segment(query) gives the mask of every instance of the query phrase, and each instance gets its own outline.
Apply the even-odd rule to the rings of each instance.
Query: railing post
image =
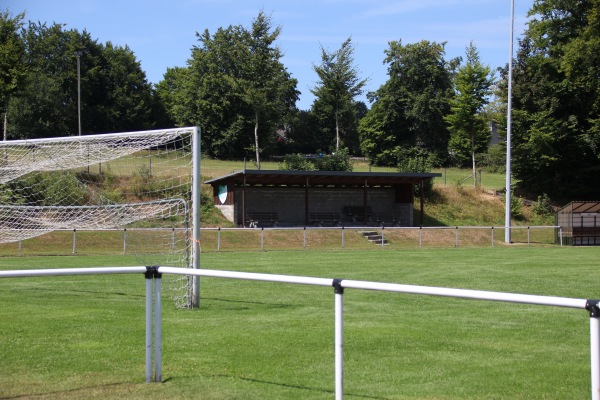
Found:
[[[494,228],[492,225],[491,230],[491,247],[494,248]]]
[[[146,334],[145,341],[146,351],[145,355],[146,375],[146,383],[152,382],[152,323],[153,305],[152,301],[153,293],[153,273],[149,266],[145,272],[146,284]]]
[[[344,227],[342,225],[341,232],[341,246],[343,250],[344,247],[345,237],[344,233],[345,233]]]
[[[261,230],[261,250],[265,251],[264,250],[264,227],[262,227]]]
[[[127,240],[127,230],[128,229],[124,228],[123,233],[123,254],[126,254]]]
[[[422,225],[419,229],[419,248],[422,248],[422,235],[423,229]]]
[[[343,297],[344,289],[341,284],[342,280],[340,279],[334,279],[333,284],[335,296],[335,345],[335,400],[343,400],[344,396],[344,390],[343,377],[344,373],[343,366]]]
[[[19,240],[18,243],[18,255],[21,256],[22,256],[22,240]]]
[[[599,320],[600,314],[600,309],[598,300],[587,300],[586,308],[590,313],[590,341],[591,375],[591,400],[600,400],[600,324]]]
[[[155,360],[154,365],[155,365],[154,382],[162,382],[162,306],[161,302],[162,284],[162,275],[158,271],[158,266],[154,272],[155,296],[155,333],[154,340],[155,350],[154,356]]]
[[[529,247],[530,244],[530,226],[528,226],[527,229],[527,241]]]
[[[77,252],[77,246],[76,233],[76,229],[73,229],[73,245],[72,254],[76,254]]]
[[[174,249],[175,247],[175,229],[173,226],[172,230],[171,241],[171,249]]]
[[[385,242],[384,235],[384,229],[385,229],[383,225],[382,227],[381,234],[382,232],[381,239],[381,247],[383,250],[384,246],[384,240]]]
[[[563,244],[563,239],[562,226],[560,226],[559,229],[560,245],[562,248]]]
[[[221,247],[221,227],[218,227],[218,235],[217,246],[217,250],[220,251]]]

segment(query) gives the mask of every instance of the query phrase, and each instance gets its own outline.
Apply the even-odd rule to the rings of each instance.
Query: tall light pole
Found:
[[[83,52],[81,50],[77,50],[75,53],[77,58],[77,71],[78,93],[78,133],[80,137],[82,132],[81,123],[81,95],[80,74],[80,58]]]
[[[514,14],[514,0],[511,0],[510,36],[508,75],[508,93],[507,116],[506,158],[506,189],[505,200],[506,204],[505,209],[505,243],[511,243],[511,198],[512,194],[511,187],[511,140],[512,118],[512,77],[513,55]]]

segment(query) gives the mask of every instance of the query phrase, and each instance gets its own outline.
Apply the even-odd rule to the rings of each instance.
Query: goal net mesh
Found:
[[[127,235],[127,251],[146,265],[162,265],[190,267],[190,220],[192,176],[192,139],[194,127],[164,130],[0,142],[0,243],[17,242],[34,238],[57,230],[104,231],[123,229]],[[187,278],[173,281],[177,306],[190,306],[190,296]]]

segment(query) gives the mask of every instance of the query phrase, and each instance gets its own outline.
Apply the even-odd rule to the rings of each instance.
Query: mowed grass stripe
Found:
[[[177,310],[167,298],[163,303],[163,384],[146,385],[144,370],[144,278],[140,275],[0,279],[0,398],[111,398],[144,399],[154,398],[249,399],[333,399],[333,289],[298,285],[205,278],[201,280],[201,310]],[[345,386],[347,399],[546,399],[589,398],[589,314],[578,310],[347,289],[345,293]],[[598,267],[598,248],[539,248],[513,247],[488,249],[453,249],[373,251],[210,253],[202,255],[202,268],[376,281],[583,298],[600,298],[597,280],[593,278]],[[48,268],[139,264],[135,257],[88,257],[0,258],[0,269]]]

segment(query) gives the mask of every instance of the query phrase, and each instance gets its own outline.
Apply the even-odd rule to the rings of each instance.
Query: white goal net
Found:
[[[192,182],[192,145],[195,128],[172,129],[136,132],[0,142],[0,243],[19,242],[60,230],[95,231],[107,231],[126,228],[128,250],[150,265],[163,265],[190,267],[191,236],[190,231]],[[190,302],[189,284],[184,280],[181,284],[179,305],[188,306]],[[101,247],[102,238],[97,240]]]

